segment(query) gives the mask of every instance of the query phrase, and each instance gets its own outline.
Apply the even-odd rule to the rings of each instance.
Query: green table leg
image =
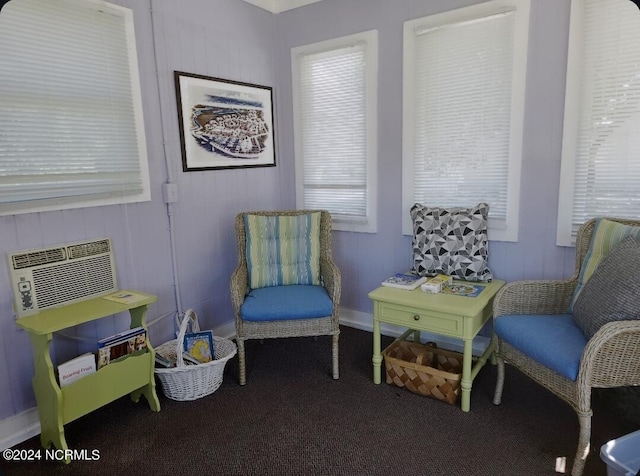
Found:
[[[373,378],[374,384],[381,384],[381,365],[382,361],[381,348],[380,321],[374,319],[373,324],[373,356],[372,360],[373,364]]]
[[[494,354],[495,344],[492,340],[488,346],[484,353],[478,358],[478,362],[476,364],[477,367],[482,368],[486,363],[488,361],[495,365],[497,364],[496,358]],[[473,376],[474,380],[478,372],[475,372]]]
[[[149,383],[141,388],[136,390],[130,394],[131,400],[138,403],[141,395],[144,395],[152,411],[160,412],[160,403],[156,391],[156,387],[154,369],[152,366],[150,369]],[[151,355],[151,362],[155,362],[155,350],[148,343],[148,351]]]
[[[38,410],[41,427],[40,441],[43,448],[49,448],[52,444],[58,450],[68,450],[64,432],[62,409],[62,393],[56,381],[49,350],[52,334],[37,335],[30,334],[34,359],[34,376],[32,382]]]
[[[463,365],[461,385],[461,407],[462,411],[467,412],[470,410],[470,397],[472,385],[472,357],[473,339],[464,339],[463,356]]]

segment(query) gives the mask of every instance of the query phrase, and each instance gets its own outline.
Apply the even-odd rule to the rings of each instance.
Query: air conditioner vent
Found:
[[[75,259],[104,253],[108,253],[110,250],[110,244],[109,240],[100,240],[97,241],[68,246],[67,248],[69,255],[69,259]]]
[[[62,263],[54,267],[41,268],[33,271],[33,283],[37,293],[38,304],[41,309],[78,300],[88,296],[110,291],[113,285],[111,263],[108,255],[103,255],[90,260],[71,261],[66,263]],[[59,278],[64,275],[64,279]]]
[[[45,249],[19,252],[9,255],[9,266],[14,295],[14,304],[18,318],[41,311],[108,294],[117,290],[116,272],[110,239],[107,238]]]
[[[13,269],[23,269],[63,261],[66,259],[65,248],[52,248],[48,249],[35,251],[18,254],[12,256]]]

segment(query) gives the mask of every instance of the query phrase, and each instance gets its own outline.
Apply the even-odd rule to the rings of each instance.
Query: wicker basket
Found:
[[[403,340],[396,340],[382,352],[385,362],[387,383],[406,388],[412,392],[440,400],[450,404],[456,403],[460,394],[462,366],[462,355],[458,353],[440,349],[433,343],[422,344]]]
[[[215,392],[222,384],[224,368],[228,360],[237,354],[236,344],[227,339],[214,336],[214,343],[215,359],[209,362],[196,365],[186,365],[182,358],[184,336],[190,323],[192,332],[200,331],[197,314],[189,308],[186,312],[180,327],[178,338],[161,344],[154,351],[167,358],[176,360],[176,367],[170,368],[156,368],[155,373],[161,382],[164,395],[172,400],[185,401],[195,400]]]

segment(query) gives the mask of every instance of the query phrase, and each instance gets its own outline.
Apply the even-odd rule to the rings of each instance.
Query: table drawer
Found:
[[[418,330],[430,331],[452,336],[459,337],[463,337],[463,317],[458,315],[444,314],[436,314],[422,309],[381,302],[379,307],[380,313],[380,321]]]

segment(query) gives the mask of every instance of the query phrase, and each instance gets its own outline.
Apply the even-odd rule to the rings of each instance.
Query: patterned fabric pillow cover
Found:
[[[299,215],[264,216],[248,214],[244,216],[246,236],[246,250],[249,280],[249,288],[254,289],[273,286],[290,285],[320,285],[320,230],[321,212],[314,212],[309,214]]]
[[[584,259],[578,278],[578,282],[571,301],[569,312],[571,312],[583,287],[589,279],[602,259],[607,256],[611,249],[625,238],[630,236],[640,240],[640,227],[627,225],[602,218],[596,220],[589,248]]]
[[[576,324],[589,340],[605,323],[615,321],[640,319],[640,243],[634,237],[627,237],[611,248],[607,256],[602,259],[584,286],[575,303],[573,316]]]
[[[410,210],[413,223],[413,271],[422,276],[432,276],[438,274],[444,274],[468,281],[488,282],[492,280],[492,274],[487,265],[488,253],[487,220],[489,205],[482,203],[472,208],[447,208],[429,207],[416,203]]]

